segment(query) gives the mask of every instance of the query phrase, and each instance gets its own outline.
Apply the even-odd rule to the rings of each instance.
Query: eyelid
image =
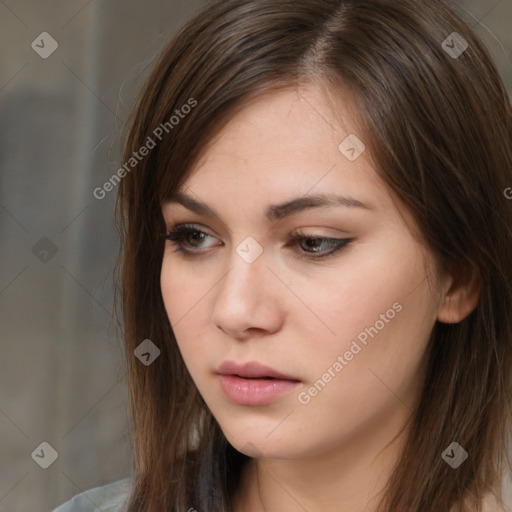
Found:
[[[173,234],[178,238],[183,238],[188,234],[196,232],[201,233],[209,237],[219,240],[217,236],[210,234],[203,226],[191,223],[185,223],[183,224],[177,224],[170,227],[172,228],[167,228],[167,233],[162,235],[167,239],[170,239]],[[194,252],[199,252],[198,250]]]
[[[177,229],[183,229],[187,228],[194,229],[198,231],[204,232],[210,236],[217,238],[221,236],[217,231],[209,227],[205,227],[202,223],[190,222],[182,221],[184,222],[176,221],[165,221],[165,217],[164,219],[165,224],[167,232],[173,231]]]
[[[351,237],[348,231],[344,231],[331,228],[311,227],[307,226],[304,227],[293,229],[290,234],[292,238],[297,236],[317,238],[342,239],[347,239]],[[175,230],[179,228],[183,229],[188,228],[197,230],[215,238],[219,238],[221,235],[214,230],[208,227],[208,228],[199,223],[191,222],[166,222],[166,228],[168,232]],[[332,231],[337,231],[334,235],[318,233],[317,230],[325,230]]]
[[[295,228],[290,234],[290,239],[294,240],[297,238],[319,238],[329,240],[346,240],[351,238],[349,234],[345,232],[343,234],[338,231],[339,234],[335,235],[329,235],[318,233],[313,231],[319,229],[330,229],[328,228],[316,228],[306,227],[304,228]],[[172,224],[171,222],[171,226],[167,228],[167,232],[176,231],[188,232],[195,229],[197,232],[201,232],[213,238],[218,238],[217,233],[209,228],[207,228],[200,224],[192,223],[178,223]],[[212,234],[208,231],[212,231],[216,234]]]
[[[300,253],[300,257],[313,261],[315,260],[320,261],[344,249],[354,241],[354,238],[345,237],[341,238],[325,236],[315,233],[302,233],[298,229],[294,231],[286,245],[287,249],[290,246],[297,246],[299,241],[308,239],[313,240],[319,240],[335,245],[330,251],[312,251],[312,252],[293,249]],[[199,257],[209,252],[209,248],[184,248],[184,238],[191,233],[200,233],[212,238],[218,238],[208,233],[202,226],[191,224],[178,224],[171,227],[167,234],[163,234],[164,238],[174,244],[178,248],[173,252],[181,252],[184,257],[192,258]]]

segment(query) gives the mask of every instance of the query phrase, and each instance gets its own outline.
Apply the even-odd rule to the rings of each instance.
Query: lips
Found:
[[[232,375],[247,379],[270,379],[287,380],[297,382],[301,381],[295,377],[285,374],[257,362],[250,362],[239,364],[229,360],[223,362],[219,367],[217,371],[220,375]]]
[[[256,362],[250,362],[241,364],[230,361],[225,361],[220,366],[217,371],[220,387],[224,394],[231,402],[240,406],[266,406],[277,400],[283,395],[289,394],[301,381],[293,377]]]

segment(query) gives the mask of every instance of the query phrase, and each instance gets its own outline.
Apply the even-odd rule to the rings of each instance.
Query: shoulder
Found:
[[[70,500],[57,508],[52,512],[126,512],[126,508],[131,491],[132,478],[129,477],[124,479],[102,486],[91,489],[75,496]]]

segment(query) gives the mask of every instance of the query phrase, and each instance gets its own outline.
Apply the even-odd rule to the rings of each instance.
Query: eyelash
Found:
[[[200,255],[206,251],[185,249],[185,238],[189,235],[198,233],[208,237],[212,236],[193,225],[179,225],[174,227],[167,233],[162,235],[164,239],[169,241],[177,247],[174,252],[178,252],[182,253],[184,257],[192,258],[202,256]],[[317,260],[325,258],[334,254],[346,248],[354,239],[340,239],[327,237],[323,237],[311,234],[302,234],[291,238],[290,243],[295,243],[304,240],[312,239],[333,244],[337,244],[335,248],[328,252],[324,252],[317,256],[308,256],[315,254],[315,252],[301,251],[305,258]]]

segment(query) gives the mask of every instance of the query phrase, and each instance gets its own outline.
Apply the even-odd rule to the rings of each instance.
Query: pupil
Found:
[[[317,245],[318,239],[309,238],[307,239],[306,240],[306,245],[310,248],[314,248],[319,246]]]
[[[198,232],[191,233],[193,241],[200,242],[202,241],[203,234]]]

